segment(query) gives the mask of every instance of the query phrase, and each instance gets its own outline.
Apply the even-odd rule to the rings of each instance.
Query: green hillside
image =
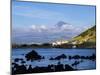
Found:
[[[91,48],[95,48],[96,46],[96,26],[92,26],[94,27],[90,28],[79,35],[73,38],[71,41],[75,43],[75,45],[76,43],[78,47]]]

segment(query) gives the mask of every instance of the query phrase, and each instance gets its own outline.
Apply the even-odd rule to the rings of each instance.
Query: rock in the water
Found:
[[[25,57],[27,61],[32,60],[30,61],[36,60],[40,60],[42,57],[34,50],[32,50],[32,51],[26,54]]]
[[[55,60],[66,59],[68,57],[64,54],[60,55],[56,57],[55,56]]]

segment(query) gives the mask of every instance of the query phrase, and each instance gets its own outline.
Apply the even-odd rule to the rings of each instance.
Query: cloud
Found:
[[[26,43],[34,42],[38,43],[43,42],[41,43],[46,42],[50,42],[62,39],[66,39],[64,40],[70,39],[74,36],[82,32],[84,30],[81,28],[79,28],[73,25],[66,23],[61,25],[57,25],[58,23],[57,24],[49,26],[50,25],[33,25],[35,24],[26,27],[24,28],[19,27],[21,28],[17,28],[13,29],[13,33],[12,38],[13,36],[13,41],[19,42],[17,41],[21,42],[25,42],[26,40]]]
[[[50,29],[48,28],[44,25],[38,25],[40,26],[36,25],[32,25],[31,24],[30,29],[35,32],[40,32],[47,31],[47,29]]]
[[[60,27],[56,25],[50,25],[52,26],[44,25],[32,25],[22,28],[24,27],[20,28],[22,27],[18,28],[13,28],[13,34],[15,35],[19,35],[24,36],[22,35],[30,36],[33,34],[36,35],[41,35],[39,34],[50,36],[48,35],[52,35],[55,36],[53,35],[58,36],[59,35],[60,36],[64,36],[68,34],[68,36],[72,35],[73,33],[74,35],[82,31],[80,28],[76,27],[73,26],[75,25],[68,24],[64,24],[60,26]],[[29,35],[29,34],[30,34],[31,35]]]
[[[58,25],[50,25],[52,26],[44,25],[32,25],[30,26],[30,30],[34,32],[39,32],[52,33],[61,33],[66,32],[67,33],[68,32],[73,33],[73,31],[76,32],[80,30],[81,29],[77,27],[73,27],[75,26],[67,23],[66,24]]]

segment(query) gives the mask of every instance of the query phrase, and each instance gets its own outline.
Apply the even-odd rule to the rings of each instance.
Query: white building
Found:
[[[57,42],[53,42],[52,45],[53,46],[64,44],[69,42],[67,41],[55,41]]]

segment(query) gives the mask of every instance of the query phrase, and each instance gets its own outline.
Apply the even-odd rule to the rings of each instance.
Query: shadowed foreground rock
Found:
[[[64,59],[68,57],[64,54],[58,56],[54,59],[57,60]]]
[[[62,54],[60,55],[54,58],[52,57],[48,60],[57,60],[66,59],[68,57],[64,54]]]
[[[31,60],[31,61],[35,60],[39,60],[43,58],[34,50],[32,50],[32,51],[26,54],[25,57],[27,61]]]
[[[33,68],[32,65],[29,65],[28,69],[27,67],[26,69],[26,65],[22,64],[23,65],[19,65],[15,63],[13,63],[12,70],[12,75],[18,74],[22,74],[35,73],[40,73],[49,72],[53,72],[66,71],[72,71],[76,69],[74,69],[70,66],[67,64],[63,65],[65,64],[61,64],[60,61],[57,65],[53,65],[53,64],[43,67],[41,67],[37,66]]]

